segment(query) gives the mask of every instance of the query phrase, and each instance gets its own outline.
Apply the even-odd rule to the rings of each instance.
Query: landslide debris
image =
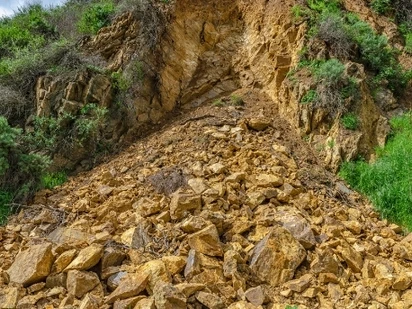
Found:
[[[163,129],[139,141],[112,160],[74,178],[57,189],[38,192],[32,205],[10,219],[8,224],[0,229],[0,305],[6,308],[212,308],[284,308],[288,305],[295,305],[299,308],[407,308],[412,305],[411,236],[402,236],[402,229],[379,218],[372,208],[319,164],[317,155],[274,110],[270,99],[258,92],[244,90],[239,92],[245,102],[245,106],[204,106],[185,113],[166,124]]]

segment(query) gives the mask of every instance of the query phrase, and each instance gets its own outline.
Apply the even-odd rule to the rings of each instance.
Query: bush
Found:
[[[405,51],[410,54],[412,54],[412,32],[408,32],[405,36]]]
[[[380,14],[387,14],[391,9],[392,0],[372,0],[371,5],[372,9],[377,13]]]
[[[359,124],[359,120],[356,114],[350,113],[348,113],[341,118],[341,122],[343,126],[347,129],[351,130],[355,130],[358,128]]]
[[[86,34],[95,34],[103,27],[109,25],[111,18],[112,14],[115,12],[115,8],[113,2],[108,0],[102,2],[96,3],[87,8],[83,13],[78,23],[78,29],[81,33]]]
[[[312,71],[318,83],[319,82],[324,83],[331,86],[336,84],[342,81],[344,71],[345,67],[339,60],[335,59],[331,59],[326,61],[322,61],[313,67]]]
[[[302,98],[300,102],[300,103],[304,104],[308,104],[314,102],[318,99],[318,95],[316,91],[317,90],[309,90]]]
[[[327,44],[329,52],[336,57],[340,59],[348,59],[350,55],[353,48],[353,43],[346,30],[344,24],[342,17],[338,14],[326,14],[320,21],[316,35],[316,39],[317,38],[323,41]]]
[[[66,173],[62,171],[58,172],[52,173],[47,173],[42,176],[41,181],[41,187],[47,189],[52,189],[56,187],[57,186],[61,185],[66,182],[68,177]]]
[[[13,199],[25,199],[36,190],[42,174],[50,164],[50,158],[44,155],[30,151],[30,147],[24,142],[22,130],[10,127],[5,117],[0,117],[0,192],[7,192],[13,195]]]
[[[354,188],[367,196],[384,218],[387,218],[405,226],[410,230],[412,229],[412,213],[410,210],[412,203],[411,180],[412,170],[412,158],[410,154],[412,151],[412,115],[410,113],[390,120],[393,128],[393,135],[390,139],[385,147],[377,152],[378,157],[375,163],[369,164],[363,161],[351,162],[344,163],[341,167],[340,176],[344,179]]]

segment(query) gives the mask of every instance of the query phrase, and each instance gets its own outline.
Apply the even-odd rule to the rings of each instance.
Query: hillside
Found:
[[[46,55],[30,78],[17,70],[12,49],[0,55],[0,86],[25,99],[24,114],[8,107],[0,137],[15,136],[22,139],[8,150],[1,180],[0,203],[3,192],[16,192],[13,202],[18,209],[0,229],[0,305],[5,308],[212,308],[271,308],[408,308],[412,306],[412,240],[405,227],[383,219],[370,203],[336,175],[342,163],[363,158],[362,162],[380,162],[381,155],[374,150],[397,137],[392,116],[399,115],[410,125],[410,109],[412,59],[410,45],[412,9],[402,1],[394,1],[392,7],[382,6],[385,1],[298,1],[286,0],[254,1],[131,1],[91,2],[90,12],[110,10],[107,21],[94,30],[80,17],[79,25],[91,31],[63,44],[51,34],[49,43],[33,49]],[[51,175],[64,169],[74,174],[65,184],[35,192],[43,172]],[[30,190],[20,195],[20,187],[34,171],[14,159],[33,157],[50,160],[30,181]],[[82,1],[70,1],[60,11],[76,8]],[[390,211],[388,217],[408,226]],[[64,28],[52,27],[56,31],[63,37]],[[7,186],[11,174],[15,187]]]

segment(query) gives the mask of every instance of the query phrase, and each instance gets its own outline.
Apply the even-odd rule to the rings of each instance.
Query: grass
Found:
[[[61,185],[66,182],[68,177],[66,173],[62,171],[58,172],[52,173],[45,173],[41,179],[41,187],[47,189],[52,189],[56,187]]]
[[[385,147],[377,150],[377,158],[376,162],[369,164],[362,160],[355,162],[347,162],[342,165],[339,175],[349,183],[353,188],[366,195],[371,201],[377,210],[380,212],[381,216],[404,226],[409,230],[412,230],[412,156],[410,155],[412,152],[412,112],[402,116],[396,117],[391,120],[391,124],[393,129],[393,134]]]
[[[348,113],[341,118],[341,122],[344,127],[349,130],[355,130],[358,128],[359,124],[359,119],[357,115],[353,113]]]

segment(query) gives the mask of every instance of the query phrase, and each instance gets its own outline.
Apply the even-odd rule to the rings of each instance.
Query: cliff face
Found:
[[[107,62],[107,69],[112,71],[126,69],[135,60],[143,62],[145,75],[128,106],[131,122],[121,124],[120,118],[112,127],[122,131],[112,140],[119,140],[121,134],[127,141],[144,131],[144,125],[157,123],[173,110],[182,108],[187,109],[218,99],[239,89],[257,89],[268,95],[272,101],[271,106],[276,109],[306,138],[325,160],[325,164],[335,171],[343,160],[353,159],[360,154],[369,158],[375,146],[383,144],[389,131],[384,113],[397,107],[397,103],[391,93],[383,92],[374,100],[366,83],[366,74],[362,65],[348,62],[346,70],[356,70],[356,81],[360,94],[355,109],[360,118],[361,127],[355,132],[345,130],[335,116],[330,117],[328,109],[314,108],[299,103],[311,85],[302,78],[297,84],[286,77],[291,69],[297,66],[300,57],[299,53],[305,46],[306,23],[295,23],[291,13],[292,7],[297,3],[292,1],[180,1],[165,6],[150,6],[151,14],[145,13],[136,16],[131,13],[126,13],[116,19],[112,26],[102,29],[97,36],[84,41],[82,45],[86,52],[102,56]],[[364,1],[344,1],[345,8],[358,14],[375,28],[388,36],[391,43],[399,45],[400,39],[395,25],[385,18],[372,13]],[[63,86],[67,94],[75,80]],[[402,55],[403,62],[408,64],[408,56]],[[62,87],[56,87],[53,91],[62,93]],[[38,93],[44,93],[39,82]],[[326,47],[322,46],[319,53],[323,53]],[[38,106],[43,105],[38,95]],[[51,103],[56,106],[62,103]]]

